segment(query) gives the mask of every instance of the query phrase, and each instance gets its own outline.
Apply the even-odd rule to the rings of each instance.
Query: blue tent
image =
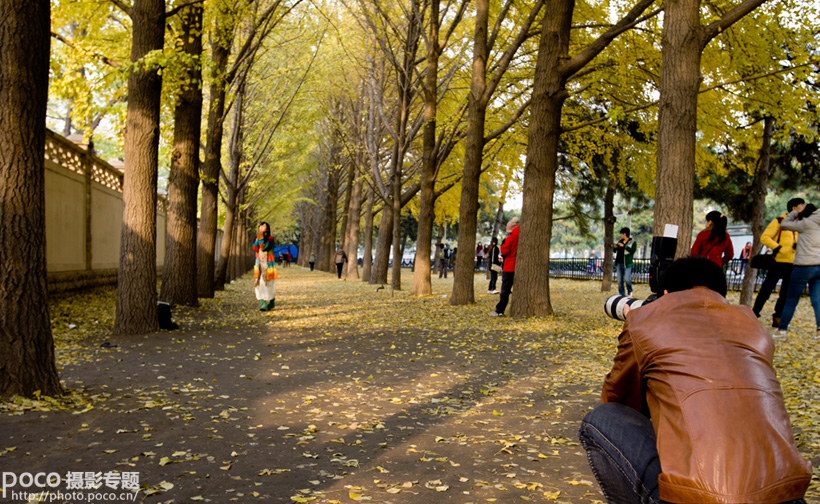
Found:
[[[294,245],[283,245],[274,247],[274,257],[278,260],[280,256],[287,252],[291,254],[292,258],[292,262],[296,260],[298,256],[298,248]]]

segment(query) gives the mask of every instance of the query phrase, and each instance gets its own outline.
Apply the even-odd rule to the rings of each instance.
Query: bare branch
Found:
[[[501,26],[507,15],[512,5],[512,0],[507,0],[503,6],[497,17],[492,31],[486,46],[486,53],[489,54],[494,46],[500,31]]]
[[[114,68],[121,68],[120,64],[101,54],[97,53],[90,53],[91,56],[100,60],[105,64]],[[69,47],[76,50],[81,50],[76,47],[74,43],[56,32],[52,31],[51,33],[51,37],[56,39],[63,43]]]
[[[514,124],[518,121],[518,120],[529,107],[531,103],[531,98],[528,98],[516,111],[505,124],[489,134],[485,136],[485,142],[488,142],[498,137],[507,131]]]
[[[515,39],[507,48],[499,59],[496,69],[490,81],[485,88],[483,94],[480,98],[480,104],[487,104],[490,98],[495,91],[501,79],[508,68],[512,59],[519,48],[528,37],[530,28],[544,4],[544,0],[537,0],[525,22],[520,29]]]
[[[439,47],[440,52],[448,43],[450,38],[453,34],[457,26],[462,20],[468,4],[469,4],[469,0],[462,0],[457,13],[454,20],[450,25],[445,36],[440,40]]]
[[[189,2],[182,4],[176,7],[165,13],[165,18],[168,19],[174,16],[187,7],[195,5],[204,3],[204,0],[194,0]]]
[[[704,28],[701,34],[700,44],[701,50],[717,35],[731,26],[753,10],[762,4],[766,0],[746,0],[725,14],[718,20],[710,24]]]
[[[617,36],[649,18],[654,17],[664,9],[660,8],[645,16],[640,17],[645,10],[654,3],[654,0],[640,0],[619,22],[609,29],[575,56],[561,66],[560,72],[566,79],[580,70],[613,41]]]
[[[132,6],[129,6],[121,0],[110,0],[110,2],[120,9],[130,17],[131,16]]]

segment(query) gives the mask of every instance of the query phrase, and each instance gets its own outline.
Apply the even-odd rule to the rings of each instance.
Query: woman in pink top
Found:
[[[706,257],[719,266],[723,267],[727,265],[732,258],[734,253],[733,246],[729,235],[726,231],[728,220],[724,215],[717,211],[712,211],[706,214],[706,224],[705,229],[698,234],[691,250],[691,255]]]

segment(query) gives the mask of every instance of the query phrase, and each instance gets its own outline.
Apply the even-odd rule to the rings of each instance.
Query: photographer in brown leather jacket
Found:
[[[773,340],[748,307],[731,305],[725,300],[726,280],[721,268],[705,258],[691,257],[673,262],[660,278],[664,296],[627,314],[614,363],[603,384],[602,403],[584,418],[579,434],[595,475],[608,502],[620,504],[634,503],[801,503],[812,476],[811,464],[802,458],[795,445],[790,421],[785,408],[781,388],[772,364]]]

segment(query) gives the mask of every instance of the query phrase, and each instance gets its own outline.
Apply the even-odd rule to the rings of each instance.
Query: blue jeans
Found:
[[[662,471],[656,445],[656,439],[651,421],[642,414],[627,406],[616,403],[606,403],[597,407],[583,419],[579,433],[579,438],[586,451],[590,466],[608,502],[622,504],[659,504],[658,477]]]
[[[621,296],[625,296],[633,291],[631,279],[632,266],[627,267],[623,264],[615,264],[616,268],[618,288],[619,293]],[[626,284],[626,289],[624,289],[624,284]]]
[[[583,418],[579,432],[579,438],[586,451],[592,472],[595,476],[608,503],[613,504],[665,504],[659,498],[658,477],[662,471],[656,445],[656,439],[651,421],[642,414],[627,406],[616,403],[606,403],[597,407]],[[783,504],[805,504],[803,498]]]
[[[799,266],[795,265],[793,269],[789,282],[787,298],[781,316],[780,323],[778,329],[784,330],[788,329],[790,323],[801,295],[806,286],[809,285],[809,296],[815,315],[816,328],[820,329],[820,266]]]

